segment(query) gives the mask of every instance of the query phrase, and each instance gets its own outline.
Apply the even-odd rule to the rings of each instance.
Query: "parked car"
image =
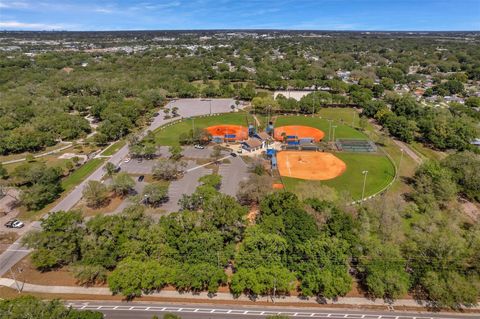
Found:
[[[20,228],[24,227],[24,223],[16,219],[14,219],[9,221],[4,225],[8,228]]]
[[[237,154],[233,152],[229,154],[233,157],[237,157]]]
[[[197,145],[199,144],[195,145],[194,144],[194,148],[199,149],[204,149],[205,147],[201,145]]]
[[[140,175],[138,178],[138,182],[142,182],[144,180],[145,176],[144,175]]]

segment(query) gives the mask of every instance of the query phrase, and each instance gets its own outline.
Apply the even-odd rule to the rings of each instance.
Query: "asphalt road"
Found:
[[[330,309],[312,308],[279,307],[275,306],[258,306],[252,307],[248,306],[232,305],[212,305],[200,306],[197,304],[145,304],[110,302],[94,302],[84,303],[78,302],[67,303],[67,306],[77,309],[100,311],[104,314],[106,319],[125,319],[140,318],[151,319],[155,314],[160,318],[167,313],[172,313],[177,315],[184,319],[231,318],[266,318],[267,316],[280,315],[296,318],[353,319],[446,319],[475,318],[471,315],[453,315],[442,313],[430,313],[383,311],[361,311],[341,309],[335,310]]]
[[[207,115],[211,113],[227,113],[232,111],[230,106],[235,103],[233,99],[217,99],[210,101],[207,100],[203,101],[199,99],[180,99],[167,104],[167,108],[177,107],[180,117],[187,117],[203,115]],[[92,180],[101,180],[105,173],[104,168],[105,163],[95,171],[74,189],[55,206],[52,208],[50,212],[64,211],[69,210],[82,198],[82,190],[87,183]],[[4,275],[10,268],[30,253],[28,249],[20,244],[22,236],[19,239],[0,255],[0,276]],[[159,116],[155,117],[151,124],[143,132],[143,136],[150,130],[152,131],[165,124],[179,119],[180,118],[166,119],[163,118],[164,114],[160,112]],[[109,158],[108,162],[118,165],[122,163],[123,159],[127,156],[129,151],[127,144]],[[40,227],[37,221],[32,227]]]

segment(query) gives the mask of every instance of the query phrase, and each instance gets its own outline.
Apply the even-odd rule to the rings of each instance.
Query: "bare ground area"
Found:
[[[480,209],[479,205],[471,202],[464,199],[461,199],[459,202],[465,214],[475,222],[476,222],[480,221]]]
[[[18,239],[19,235],[18,233],[14,232],[6,232],[4,233],[0,233],[0,253],[4,252],[6,249]]]

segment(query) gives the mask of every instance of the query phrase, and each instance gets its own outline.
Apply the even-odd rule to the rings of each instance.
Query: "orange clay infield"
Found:
[[[206,128],[206,129],[212,136],[216,136],[235,135],[235,138],[231,138],[234,140],[246,140],[248,137],[248,130],[246,127],[239,125],[217,125],[215,126],[211,126]]]
[[[315,142],[319,142],[325,136],[324,132],[318,129],[312,127],[306,126],[301,126],[292,125],[286,126],[278,127],[274,129],[274,138],[279,141],[283,141],[283,137],[282,135],[284,132],[286,136],[297,136],[299,139],[304,138],[314,138]]]
[[[346,164],[331,153],[298,151],[282,151],[277,154],[277,164],[280,175],[290,177],[308,180],[328,180],[340,176],[346,169]]]

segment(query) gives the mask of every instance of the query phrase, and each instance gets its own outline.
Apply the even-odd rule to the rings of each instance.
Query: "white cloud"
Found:
[[[112,13],[114,10],[108,8],[98,8],[94,9],[94,12],[103,13],[107,13],[105,14]]]
[[[22,22],[16,21],[0,21],[0,28],[8,29],[27,30],[62,30],[66,29],[66,25],[56,24],[32,23]]]
[[[18,9],[23,9],[28,8],[31,6],[27,3],[22,1],[0,1],[0,8],[6,8],[13,9],[17,8]]]

